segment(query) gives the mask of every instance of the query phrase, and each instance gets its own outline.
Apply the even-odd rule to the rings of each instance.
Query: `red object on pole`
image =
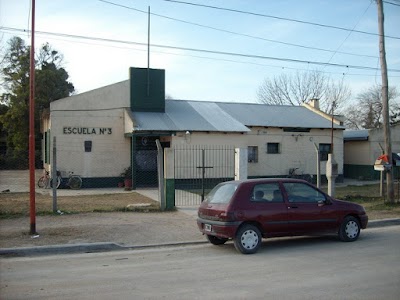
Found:
[[[389,164],[389,158],[387,154],[384,154],[380,156],[377,158],[377,160],[381,160],[386,163]]]
[[[35,111],[34,107],[35,103],[34,99],[35,93],[35,68],[34,45],[35,21],[35,0],[32,0],[32,19],[31,38],[30,61],[30,88],[29,111],[29,166],[30,200],[30,234],[37,234],[36,229],[36,220],[35,197],[35,138],[34,121]]]

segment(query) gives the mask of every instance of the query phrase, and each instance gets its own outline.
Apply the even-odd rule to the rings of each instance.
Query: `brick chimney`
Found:
[[[319,99],[318,98],[314,98],[309,101],[309,105],[316,109],[320,110],[319,101]]]

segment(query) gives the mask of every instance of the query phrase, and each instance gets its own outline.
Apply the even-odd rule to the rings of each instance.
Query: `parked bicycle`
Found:
[[[300,168],[290,168],[289,171],[289,175],[286,177],[289,178],[302,179],[308,181],[306,182],[312,183],[313,181],[313,177],[309,174],[305,174],[303,173],[299,174],[297,170]]]
[[[51,188],[53,183],[53,181],[49,174],[49,171],[46,171],[45,169],[44,173],[39,179],[37,184],[39,188]],[[56,185],[56,189],[57,187],[58,189],[61,184],[62,178],[61,179],[61,174],[58,170],[57,172]]]
[[[73,172],[69,172],[69,177],[67,182],[66,185],[68,187],[71,189],[80,189],[82,185],[82,179],[79,175],[75,175]]]
[[[73,172],[69,172],[69,176],[66,183],[64,185],[63,181],[64,181],[61,176],[61,172],[57,170],[57,181],[56,188],[59,188],[60,186],[64,186],[71,189],[80,189],[82,185],[82,180],[80,176],[78,175],[73,174]],[[45,171],[43,175],[39,178],[38,183],[37,183],[39,188],[51,188],[52,186],[52,179],[50,176],[48,171]]]

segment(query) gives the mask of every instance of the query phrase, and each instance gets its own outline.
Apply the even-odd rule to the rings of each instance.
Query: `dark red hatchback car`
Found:
[[[368,218],[364,208],[360,205],[332,198],[311,184],[303,180],[280,178],[273,179],[259,179],[239,181],[230,181],[219,184],[210,192],[207,198],[199,207],[197,223],[201,232],[206,235],[209,242],[215,245],[220,245],[232,238],[237,251],[246,254],[256,253],[261,244],[262,238],[329,233],[337,233],[340,240],[348,242],[357,240],[361,229],[367,228]]]

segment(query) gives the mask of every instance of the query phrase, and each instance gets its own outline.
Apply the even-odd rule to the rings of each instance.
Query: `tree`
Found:
[[[368,90],[357,95],[357,99],[356,103],[348,107],[346,115],[346,127],[352,129],[366,129],[383,128],[383,116],[382,93],[381,86],[377,85],[369,88]],[[399,94],[394,86],[388,89],[389,109],[390,126],[400,121],[400,107]]]
[[[341,108],[346,101],[350,98],[351,94],[350,89],[345,85],[344,81],[335,82],[321,72],[315,70],[310,72],[298,72],[293,75],[289,75],[283,74],[272,79],[265,79],[258,89],[257,94],[259,102],[271,105],[300,105],[308,102],[312,99],[320,99],[320,106],[323,111],[331,113],[333,104],[336,110]]]
[[[5,155],[6,151],[6,132],[3,127],[2,123],[0,121],[0,156],[3,155]],[[8,108],[6,105],[2,104],[0,104],[0,116],[5,114],[7,112]],[[0,160],[0,167],[1,165],[2,164]]]
[[[8,47],[5,51],[0,70],[1,79],[0,81],[3,92],[0,96],[0,103],[6,106],[6,112],[0,116],[0,120],[1,126],[6,133],[7,156],[10,158],[26,160],[28,147],[29,117],[29,82],[30,60],[30,47],[25,44],[24,40],[18,37],[14,37],[8,41]],[[39,150],[41,145],[40,128],[40,110],[50,107],[50,102],[61,98],[68,97],[74,90],[74,86],[68,80],[68,73],[61,67],[62,61],[62,56],[48,44],[44,44],[39,50],[35,64],[35,136],[37,141],[36,145]],[[22,161],[23,166],[26,167],[26,161]]]

